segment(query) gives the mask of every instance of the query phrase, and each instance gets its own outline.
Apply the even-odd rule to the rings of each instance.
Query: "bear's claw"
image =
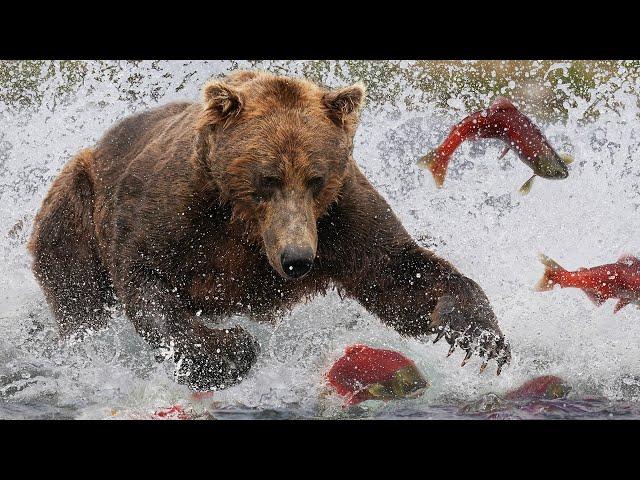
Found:
[[[447,354],[449,357],[458,346],[466,352],[461,365],[463,367],[467,364],[473,354],[477,353],[483,360],[480,371],[484,371],[489,361],[495,358],[498,366],[496,374],[500,375],[503,366],[511,360],[510,348],[499,328],[494,314],[486,297],[477,285],[469,279],[463,278],[449,293],[440,297],[431,315],[429,326],[429,332],[436,335],[433,343],[437,343],[443,336],[451,346]]]
[[[456,332],[451,332],[446,328],[437,333],[440,337],[444,336],[451,345],[447,354],[447,357],[451,356],[458,346],[466,352],[460,367],[465,366],[471,358],[474,353],[478,354],[483,360],[480,366],[480,373],[483,373],[491,359],[496,359],[497,367],[497,375],[501,375],[500,374],[504,365],[510,362],[511,358],[510,347],[503,336],[492,334],[491,332],[485,331],[477,335],[472,335],[467,332],[456,335]],[[448,333],[442,333],[443,331]]]

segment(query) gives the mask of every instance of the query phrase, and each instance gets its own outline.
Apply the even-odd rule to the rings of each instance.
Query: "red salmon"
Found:
[[[504,398],[508,400],[543,399],[552,399],[565,398],[571,389],[561,378],[551,375],[537,377],[528,381],[518,388],[507,393]]]
[[[535,291],[549,291],[557,284],[562,288],[578,288],[583,290],[596,305],[600,305],[610,298],[615,298],[619,300],[614,309],[614,313],[631,303],[640,306],[640,261],[637,257],[629,255],[622,256],[617,262],[589,268],[582,268],[573,272],[566,270],[553,260],[541,254],[540,258],[545,267],[544,275],[535,287]]]
[[[353,405],[369,399],[387,400],[420,395],[424,389],[428,387],[428,383],[412,361],[401,354],[390,350],[372,348],[366,345],[356,344],[346,348],[343,356],[337,360],[327,374],[327,379],[330,385],[341,395],[347,397],[346,405]]]
[[[188,420],[193,419],[191,415],[185,411],[181,405],[176,404],[168,408],[156,411],[151,418],[154,419],[162,419],[169,420],[167,419],[182,420]]]
[[[551,179],[563,179],[568,177],[568,170],[566,165],[572,161],[570,157],[558,155],[537,126],[527,117],[523,114],[507,99],[503,97],[497,97],[488,109],[482,110],[468,116],[455,126],[441,145],[424,156],[418,161],[418,165],[429,170],[432,174],[437,186],[442,187],[451,157],[460,144],[467,140],[475,140],[483,138],[493,138],[503,140],[507,145],[499,158],[503,157],[512,148],[521,160],[533,170],[534,174],[519,190],[524,194],[528,193],[536,176]]]

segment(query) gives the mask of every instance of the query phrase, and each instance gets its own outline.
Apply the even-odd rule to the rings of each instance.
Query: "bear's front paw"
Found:
[[[186,385],[195,391],[207,391],[225,388],[238,383],[244,378],[257,358],[259,347],[256,341],[242,328],[237,327],[229,329],[211,330],[206,338],[194,340],[191,344],[183,346],[176,354],[176,370],[175,375],[178,382]]]
[[[466,353],[461,366],[465,365],[475,352],[484,359],[479,369],[482,374],[489,360],[495,358],[498,365],[497,374],[499,375],[504,365],[509,362],[511,358],[510,347],[506,341],[498,325],[496,317],[485,294],[476,283],[467,278],[463,277],[457,286],[450,292],[440,297],[431,315],[429,327],[430,332],[436,334],[434,344],[444,337],[451,346],[447,356],[451,355],[457,347],[462,348]]]

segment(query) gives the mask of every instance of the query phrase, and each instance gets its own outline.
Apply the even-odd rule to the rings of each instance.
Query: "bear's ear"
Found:
[[[230,85],[220,81],[211,81],[204,86],[204,97],[205,117],[202,122],[211,125],[222,122],[226,122],[234,117],[237,117],[242,110],[244,102],[243,93]]]
[[[256,71],[237,70],[229,74],[226,78],[227,82],[232,85],[240,85],[247,82],[252,80],[261,74]]]
[[[365,88],[363,83],[359,82],[353,85],[339,89],[327,92],[323,97],[323,103],[331,119],[340,125],[344,125],[346,120],[350,118],[353,114],[356,114],[362,105],[365,95]]]

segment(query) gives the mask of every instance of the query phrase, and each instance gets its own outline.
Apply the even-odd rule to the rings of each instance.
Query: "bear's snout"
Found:
[[[300,278],[306,275],[312,268],[315,256],[314,251],[310,248],[300,248],[288,246],[284,249],[280,259],[283,272],[290,278]]]
[[[278,274],[287,279],[300,279],[310,272],[314,263],[317,247],[317,238],[316,219],[313,207],[313,198],[305,192],[300,193],[288,192],[265,204],[265,216],[261,226],[261,231],[268,261]]]

